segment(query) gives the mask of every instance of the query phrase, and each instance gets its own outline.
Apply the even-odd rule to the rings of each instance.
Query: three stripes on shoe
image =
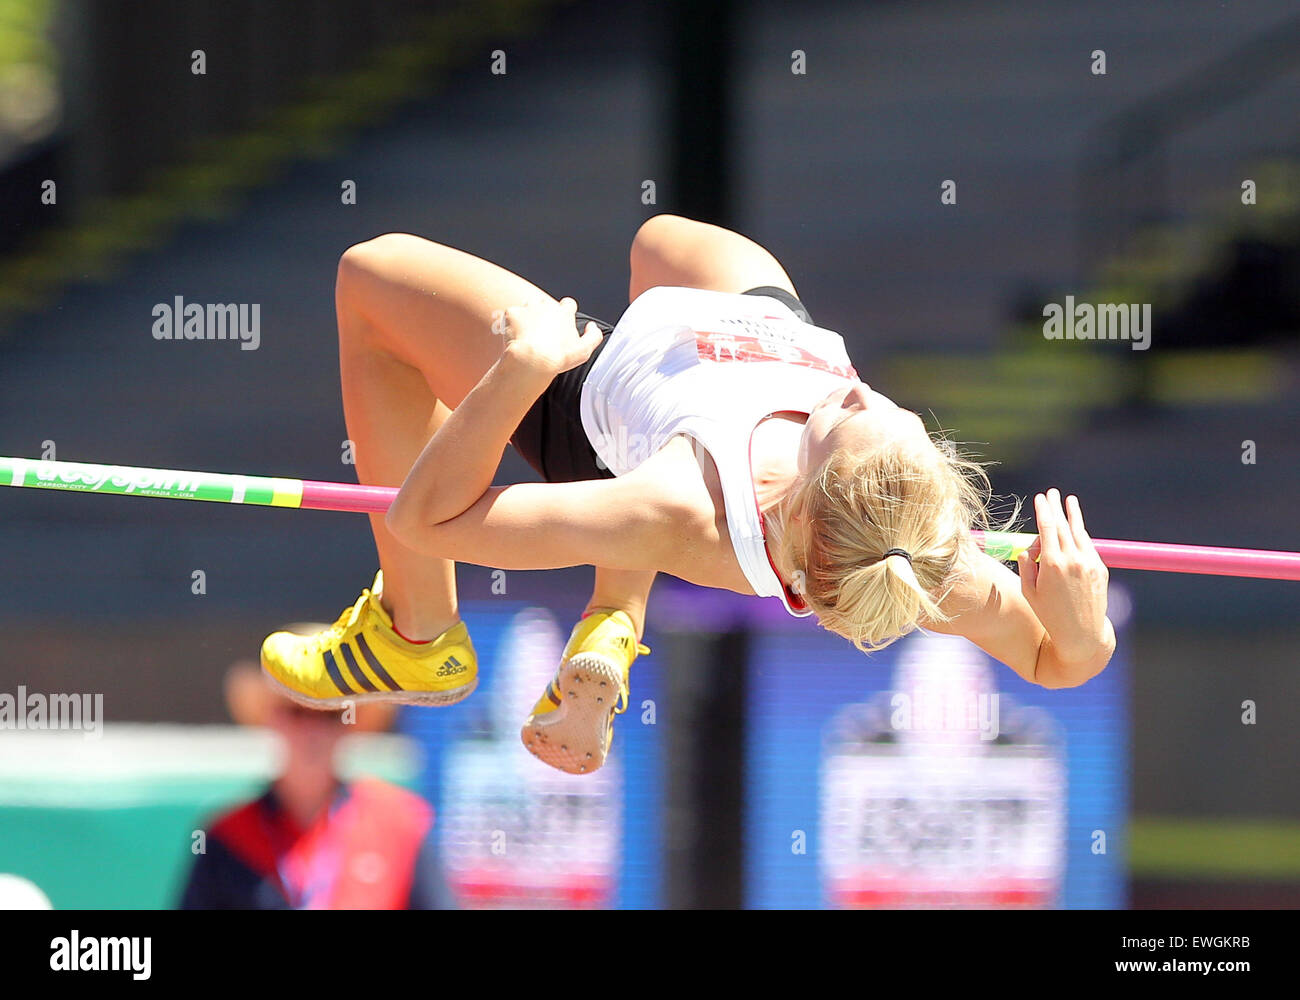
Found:
[[[324,650],[323,657],[325,669],[336,689],[344,696],[358,694],[364,692],[375,693],[386,690],[395,692],[404,690],[389,674],[370,647],[363,634],[358,634],[353,641],[373,675],[374,680],[363,670],[351,648],[351,644],[344,644],[339,647],[347,675],[342,671],[332,650]],[[445,677],[460,673],[468,669],[454,656],[449,656],[440,666],[435,676]],[[349,684],[349,677],[359,686],[355,688]]]

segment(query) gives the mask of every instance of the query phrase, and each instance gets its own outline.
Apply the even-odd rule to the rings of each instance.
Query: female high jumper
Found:
[[[709,587],[780,599],[790,615],[808,616],[868,652],[918,627],[964,636],[1027,680],[1051,688],[1080,685],[1105,668],[1116,640],[1106,613],[1108,573],[1086,532],[1078,500],[1053,489],[1034,498],[1039,540],[1013,571],[980,550],[969,532],[988,525],[989,482],[983,471],[910,413],[858,379],[839,334],[815,326],[779,261],[754,241],[723,228],[667,214],[642,224],[631,246],[630,306],[615,327],[595,321],[507,270],[462,251],[409,235],[388,234],[350,248],[341,258],[336,295],[344,411],[361,483],[402,485],[388,514],[370,516],[381,568],[374,582],[331,628],[311,636],[275,632],[262,647],[263,668],[292,698],[325,709],[373,699],[442,706],[464,700],[478,683],[475,650],[458,610],[454,571],[456,561],[509,570],[594,565],[594,591],[564,650],[557,672],[521,729],[523,742],[540,760],[573,774],[599,769],[610,750],[614,716],[627,708],[630,666],[640,652],[647,596],[658,571]],[[506,443],[511,443],[546,482],[491,486]]]

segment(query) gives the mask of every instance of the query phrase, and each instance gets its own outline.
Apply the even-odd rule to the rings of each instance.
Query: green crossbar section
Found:
[[[296,508],[301,504],[303,488],[301,480],[279,478],[64,462],[45,461],[0,457],[0,486],[203,501]]]

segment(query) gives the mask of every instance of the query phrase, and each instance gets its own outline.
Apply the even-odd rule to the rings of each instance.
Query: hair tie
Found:
[[[912,563],[912,555],[904,549],[900,548],[891,548],[884,553],[883,559],[896,555],[901,556],[907,560],[910,566]]]

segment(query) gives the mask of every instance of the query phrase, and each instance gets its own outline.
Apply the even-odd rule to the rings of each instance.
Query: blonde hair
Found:
[[[775,510],[768,526],[776,568],[813,610],[822,626],[849,639],[863,652],[881,649],[926,621],[945,622],[951,619],[939,607],[979,552],[969,531],[990,528],[991,487],[983,465],[961,454],[944,436],[935,434],[929,448],[905,441],[860,454],[841,448],[794,485]],[[908,552],[911,561],[900,555],[884,556],[894,547]],[[1006,523],[1013,523],[1019,510],[1019,502]]]

